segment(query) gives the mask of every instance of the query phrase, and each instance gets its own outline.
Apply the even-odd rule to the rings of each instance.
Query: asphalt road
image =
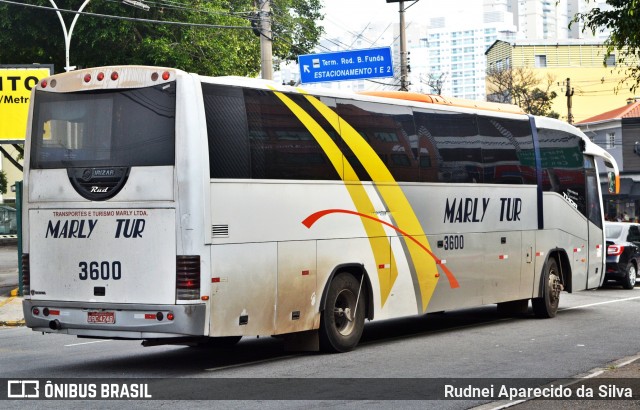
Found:
[[[189,408],[266,408],[335,407],[346,408],[421,408],[464,409],[482,405],[493,407],[489,399],[423,401],[381,400],[376,394],[396,398],[406,394],[415,398],[417,380],[425,393],[446,381],[455,380],[473,383],[492,380],[498,385],[530,380],[551,381],[587,374],[591,369],[605,366],[617,359],[637,354],[640,347],[640,288],[630,291],[612,287],[570,295],[562,293],[561,310],[555,319],[541,320],[529,316],[514,318],[500,317],[493,306],[367,324],[361,345],[353,352],[334,355],[284,352],[282,342],[272,337],[244,339],[232,349],[208,350],[177,346],[141,347],[137,341],[111,341],[83,339],[60,335],[42,335],[25,328],[4,329],[0,331],[0,369],[6,378],[139,378],[147,381],[171,377],[162,387],[161,397],[181,399],[200,396],[208,388],[238,399],[245,392],[257,392],[257,399],[268,399],[273,389],[288,398],[305,398],[303,392],[312,385],[310,396],[322,399],[306,402],[295,400],[273,401],[189,401]],[[48,408],[84,408],[88,402],[59,402],[48,402]],[[176,404],[173,401],[135,401],[135,407],[153,408]],[[345,400],[350,397],[359,398],[372,392],[369,400]],[[110,408],[117,403],[107,401],[96,407]],[[238,384],[228,385],[207,384],[221,380]],[[317,379],[306,385],[299,385],[299,380]],[[552,407],[562,407],[562,400]]]

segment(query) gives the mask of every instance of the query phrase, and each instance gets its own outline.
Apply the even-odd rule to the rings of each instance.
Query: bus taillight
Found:
[[[29,254],[23,253],[22,256],[22,288],[23,295],[28,295],[30,292],[30,269]]]
[[[182,300],[195,300],[200,298],[200,255],[178,255],[176,261],[176,298]]]
[[[170,73],[168,71],[164,71],[162,75],[162,79],[166,81],[170,78]]]

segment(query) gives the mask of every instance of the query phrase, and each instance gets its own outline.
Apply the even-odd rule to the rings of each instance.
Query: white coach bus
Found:
[[[27,326],[37,331],[96,338],[141,339],[148,345],[167,343],[232,343],[248,335],[282,336],[290,347],[345,352],[357,346],[366,320],[385,319],[494,303],[504,312],[522,312],[530,302],[535,316],[555,317],[561,291],[573,292],[598,287],[604,279],[603,215],[596,157],[610,168],[610,191],[616,192],[619,181],[615,160],[574,127],[556,120],[526,115],[515,106],[461,101],[409,93],[345,94],[304,90],[246,78],[200,76],[168,68],[120,66],[80,70],[44,78],[32,91],[29,126],[25,150],[23,224],[24,312]]]

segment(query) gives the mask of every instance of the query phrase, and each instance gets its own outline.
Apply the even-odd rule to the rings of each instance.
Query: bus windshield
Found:
[[[60,93],[38,90],[35,95],[33,118],[31,169],[46,169],[82,167],[155,166],[175,164],[175,123],[176,83],[172,82],[156,86],[143,88]]]

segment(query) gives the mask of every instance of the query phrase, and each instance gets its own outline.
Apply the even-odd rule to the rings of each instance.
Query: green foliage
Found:
[[[82,14],[78,19],[72,35],[70,51],[70,64],[80,67],[129,64],[166,66],[206,75],[229,75],[256,76],[260,70],[260,40],[251,29],[250,19],[257,10],[253,0],[182,0],[152,3],[149,11],[129,7],[118,1],[91,0],[83,12],[143,19],[236,27],[240,28],[216,28],[197,26],[167,25],[149,22],[118,20]],[[63,72],[65,64],[65,47],[62,26],[55,12],[0,3],[0,64],[54,64],[56,72]],[[322,19],[320,0],[272,0],[273,59],[292,60],[299,54],[309,53],[319,41],[323,29],[315,23]],[[57,0],[59,9],[77,10],[84,0]],[[26,3],[52,7],[47,0],[25,0]],[[62,13],[68,29],[75,14]]]
[[[631,78],[633,84],[630,89],[634,93],[640,84],[640,21],[637,17],[640,12],[640,0],[607,0],[606,2],[610,9],[593,8],[590,12],[577,14],[571,24],[582,22],[584,26],[583,30],[589,30],[595,34],[605,28],[610,30],[610,35],[605,42],[607,50],[603,60],[604,66],[607,58],[615,52],[618,66],[626,66],[626,77],[619,82],[622,84]]]

